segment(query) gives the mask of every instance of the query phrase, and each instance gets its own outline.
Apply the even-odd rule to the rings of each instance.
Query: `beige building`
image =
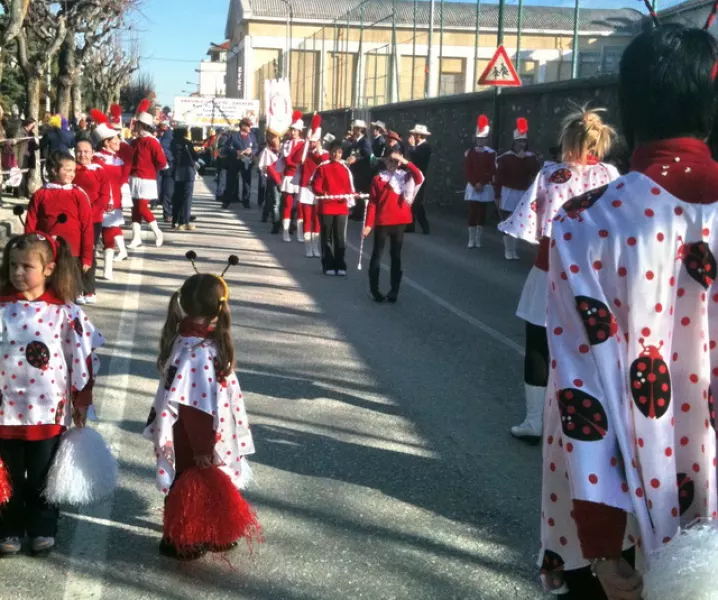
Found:
[[[225,33],[230,42],[227,66],[227,96],[263,99],[263,80],[285,73],[290,77],[294,105],[305,111],[368,107],[392,102],[477,91],[476,82],[497,48],[498,5],[435,1],[433,36],[429,35],[430,3],[424,0],[366,0],[361,3],[355,0],[231,0]],[[521,32],[518,37],[518,8],[514,5],[506,6],[504,45],[517,67],[524,85],[572,78],[574,11],[570,8],[525,6],[523,10]],[[644,14],[634,9],[580,9],[578,25],[577,75],[581,77],[616,72],[623,49],[646,22]],[[480,25],[477,32],[477,7]]]

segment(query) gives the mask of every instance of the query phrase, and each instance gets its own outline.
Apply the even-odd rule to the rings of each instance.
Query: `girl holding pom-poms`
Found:
[[[57,508],[44,499],[47,476],[63,431],[73,423],[80,427],[84,426],[92,398],[93,381],[100,363],[94,353],[104,340],[81,309],[73,303],[79,291],[79,274],[67,241],[37,231],[11,238],[5,249],[0,270],[0,371],[0,455],[9,472],[13,493],[0,515],[0,554],[9,555],[19,553],[25,534],[30,538],[30,550],[35,554],[47,552],[54,546],[58,514]]]
[[[208,551],[224,551],[242,537],[249,538],[258,533],[258,524],[253,512],[237,491],[250,479],[250,469],[244,457],[255,451],[239,383],[235,374],[228,287],[222,275],[195,273],[171,298],[160,344],[158,366],[162,375],[144,435],[154,442],[157,461],[156,479],[158,488],[167,496],[161,554],[182,559],[197,558]],[[238,263],[237,257],[231,256],[226,269]],[[194,264],[197,255],[191,250],[186,256]]]

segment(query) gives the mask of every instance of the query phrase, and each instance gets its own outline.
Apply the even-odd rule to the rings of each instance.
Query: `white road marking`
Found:
[[[97,410],[100,421],[95,427],[103,436],[115,456],[119,456],[125,407],[129,388],[130,369],[138,320],[140,291],[143,275],[144,253],[142,247],[134,251],[123,300],[117,335],[107,369],[101,371],[94,397],[99,401]],[[108,527],[97,527],[93,524],[110,522],[114,501],[114,495],[100,505],[84,509],[80,515],[72,515],[78,520],[69,552],[70,566],[65,585],[63,600],[99,599],[102,595],[103,577],[107,567],[107,550],[112,529]],[[93,563],[91,568],[72,569],[72,562]]]
[[[470,324],[514,351],[521,356],[524,356],[524,348],[502,333],[450,303],[427,289],[412,279],[404,275],[402,279],[402,283],[411,287],[432,301],[461,319]],[[347,243],[348,247],[357,252],[359,251],[358,247],[348,242]],[[381,268],[389,272],[389,265],[382,263]],[[365,253],[363,262],[368,258]]]

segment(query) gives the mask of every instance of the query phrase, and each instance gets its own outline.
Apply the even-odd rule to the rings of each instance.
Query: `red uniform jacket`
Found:
[[[486,147],[476,147],[468,150],[465,155],[465,176],[468,183],[473,186],[480,184],[484,185],[491,184],[496,173],[496,154],[493,149]]]
[[[91,266],[93,261],[94,234],[93,229],[92,210],[88,196],[82,189],[74,185],[62,186],[58,184],[47,184],[33,195],[28,207],[25,229],[25,233],[40,231],[55,236],[61,237],[67,242],[74,257],[81,258],[83,266]],[[59,223],[58,218],[64,214],[66,218],[65,223]]]
[[[122,209],[121,197],[122,195],[122,186],[128,182],[131,163],[123,160],[118,154],[103,151],[95,154],[94,161],[102,166],[107,174],[110,187],[110,195],[112,208],[117,209]]]
[[[301,140],[293,140],[286,142],[283,151],[285,158],[285,164],[284,177],[290,177],[294,176],[297,170],[301,165],[303,156],[305,141],[300,139]]]
[[[313,152],[309,152],[303,164],[302,172],[300,182],[300,186],[305,188],[309,187],[312,180],[312,178],[318,167],[321,163],[328,161],[329,155],[327,152],[323,151],[319,153]]]
[[[505,187],[515,190],[525,191],[531,186],[540,170],[541,166],[536,156],[530,152],[526,152],[523,158],[519,157],[516,153],[510,151],[501,155],[496,161],[497,167],[494,188],[496,197],[500,197],[502,188]]]
[[[159,172],[167,167],[167,161],[163,150],[159,141],[154,136],[148,135],[136,139],[132,144],[133,154],[132,158],[130,176],[145,180],[156,180]]]
[[[93,223],[101,223],[104,215],[111,201],[111,191],[108,172],[104,170],[101,164],[94,163],[87,166],[77,164],[74,183],[79,187],[86,192],[90,200],[93,216]]]
[[[332,195],[342,195],[353,194],[355,191],[352,174],[347,165],[342,161],[327,161],[317,167],[312,184],[313,191],[317,196]],[[330,200],[318,200],[320,214],[329,215],[344,215],[348,214],[347,198]]]
[[[404,196],[404,192],[391,185],[384,172],[374,177],[371,186],[369,202],[367,212],[366,227],[411,224],[413,219],[412,215],[411,204]],[[406,170],[402,169],[397,171],[397,175],[405,179],[412,178],[416,188],[424,183],[424,177],[421,171],[410,161],[406,166]]]

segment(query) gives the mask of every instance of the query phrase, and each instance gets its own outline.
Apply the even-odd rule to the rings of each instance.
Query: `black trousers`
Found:
[[[320,215],[321,229],[322,265],[324,271],[346,270],[345,254],[346,244],[346,235],[348,215]]]
[[[251,186],[253,165],[246,165],[240,161],[239,176],[241,180],[241,198],[242,204],[246,207],[250,207]]]
[[[539,387],[546,387],[548,383],[549,367],[549,352],[546,328],[526,322],[526,334],[524,370],[524,380],[526,384]]]
[[[79,266],[81,275],[82,289],[83,295],[96,294],[96,278],[97,260],[95,252],[98,246],[102,231],[102,223],[93,223],[93,230],[94,239],[93,250],[93,255],[91,268],[85,273],[82,270],[83,267],[81,258],[79,260]]]
[[[223,196],[223,203],[227,205],[238,200],[239,198],[239,180],[240,162],[238,159],[230,157],[227,160],[226,184]]]
[[[401,259],[401,253],[406,225],[402,225],[380,226],[376,226],[374,230],[374,244],[370,261],[369,273],[371,292],[378,292],[379,275],[382,256],[388,239],[390,246],[391,272],[391,286],[393,291],[398,291],[398,284],[401,279],[402,268]]]
[[[0,538],[11,537],[24,537],[26,533],[30,537],[55,537],[57,530],[58,508],[48,504],[42,496],[49,470],[59,444],[60,435],[47,440],[37,441],[13,440],[0,440],[0,456],[4,462],[10,475],[13,491],[11,499],[0,511]]]
[[[563,572],[564,580],[570,592],[556,597],[559,600],[607,600],[607,597],[599,581],[591,572],[590,567],[582,569]],[[635,549],[632,548],[623,552],[623,556],[633,567],[635,564]]]
[[[186,225],[190,223],[191,209],[194,185],[194,181],[177,181],[174,185],[174,191],[172,199],[172,225]]]
[[[172,202],[174,187],[174,181],[171,175],[171,169],[168,169],[158,175],[159,193],[159,199],[162,205],[163,213],[163,217],[166,219],[172,215]]]
[[[266,181],[265,200],[263,208],[263,220],[271,219],[273,226],[272,232],[277,234],[281,229],[281,194],[278,186],[271,177],[267,177]]]
[[[425,191],[425,183],[420,189],[412,205],[412,214],[414,221],[408,229],[409,231],[413,232],[416,223],[418,223],[424,233],[428,233],[430,228],[424,205]]]
[[[267,181],[267,177],[260,174],[258,180],[258,206],[261,207],[264,205],[266,194]]]

